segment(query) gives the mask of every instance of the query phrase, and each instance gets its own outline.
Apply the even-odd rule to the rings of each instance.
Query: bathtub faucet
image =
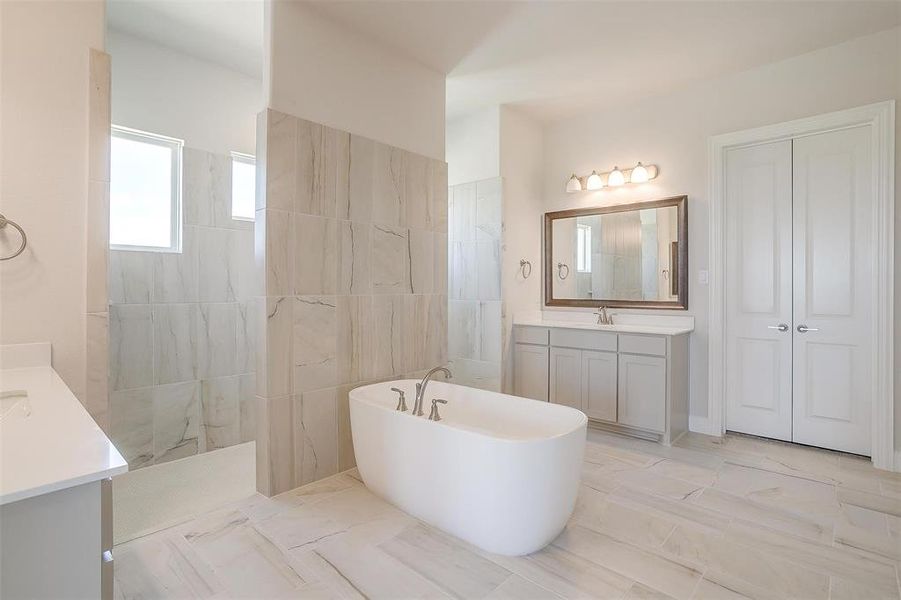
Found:
[[[415,416],[423,416],[423,410],[422,409],[426,388],[433,375],[438,372],[443,372],[446,380],[452,377],[452,373],[445,367],[438,366],[427,372],[422,381],[416,384],[416,392],[414,405],[412,414]]]

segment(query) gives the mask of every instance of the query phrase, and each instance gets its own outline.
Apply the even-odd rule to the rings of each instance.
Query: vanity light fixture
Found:
[[[619,170],[617,166],[614,166],[614,170],[609,173],[607,181],[607,185],[611,187],[622,186],[625,182],[625,178],[623,172]]]
[[[590,175],[583,178],[573,173],[567,182],[565,189],[567,193],[573,193],[585,190],[595,191],[610,187],[617,187],[627,184],[638,184],[645,183],[656,178],[659,173],[659,168],[655,165],[647,165],[639,161],[635,167],[621,170],[616,166],[610,172],[600,172],[593,170]]]
[[[642,164],[641,162],[638,162],[637,166],[632,169],[630,176],[630,183],[644,183],[650,180],[648,171]]]

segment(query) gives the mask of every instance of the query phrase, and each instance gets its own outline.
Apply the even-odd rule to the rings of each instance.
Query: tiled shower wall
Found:
[[[181,253],[111,250],[109,262],[109,383],[112,439],[133,469],[249,441],[255,438],[254,399],[254,336],[251,304],[255,280],[253,222],[231,218],[231,157],[185,147],[183,157],[183,247]]]
[[[258,129],[258,182],[263,183],[257,193],[257,259],[261,262],[264,297],[259,306],[260,329],[257,385],[258,489],[265,494],[275,494],[355,466],[347,402],[349,391],[360,385],[409,375],[420,376],[423,370],[447,362],[447,169],[445,163],[338,130],[269,110],[259,116]]]
[[[105,431],[109,431],[108,358],[108,302],[107,273],[109,253],[110,125],[111,106],[110,102],[111,56],[101,51],[90,49],[89,91],[88,200],[85,225],[86,243],[85,263],[86,267],[85,296],[86,315],[85,332],[85,365],[86,397],[82,400],[88,412]]]
[[[496,391],[501,389],[502,310],[501,293],[502,193],[502,178],[491,179],[457,185],[449,187],[449,249],[450,255],[449,358],[456,383]]]

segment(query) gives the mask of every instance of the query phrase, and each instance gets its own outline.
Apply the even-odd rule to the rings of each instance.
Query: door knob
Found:
[[[772,326],[767,326],[768,329],[773,329],[777,330],[781,332],[785,332],[789,330],[789,326],[784,323],[782,323],[776,326],[770,325]]]
[[[808,327],[802,324],[797,326],[797,331],[800,333],[805,333],[809,331],[819,331],[819,329],[817,328]]]

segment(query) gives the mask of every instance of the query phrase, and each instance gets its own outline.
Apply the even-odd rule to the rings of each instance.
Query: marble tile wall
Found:
[[[108,341],[107,270],[109,249],[110,114],[110,88],[111,56],[101,51],[91,48],[89,60],[88,128],[89,132],[88,179],[88,200],[85,223],[86,245],[85,261],[86,269],[85,292],[86,319],[85,324],[85,398],[81,399],[89,413],[105,431],[109,431],[110,418],[108,388]]]
[[[347,394],[356,386],[413,375],[447,361],[447,170],[446,163],[271,110],[261,113],[258,120],[258,180],[256,227],[257,260],[262,298],[258,305],[257,401],[258,489],[269,496],[354,467]]]
[[[451,186],[448,191],[449,203],[448,219],[449,239],[448,251],[449,261],[449,357],[455,381],[464,385],[496,391],[501,389],[502,303],[500,288],[501,270],[503,185],[501,177]]]
[[[185,147],[183,157],[183,247],[181,253],[143,252],[117,250],[109,251],[109,389],[111,410],[110,435],[133,469],[253,440],[256,432],[255,413],[255,325],[253,305],[256,285],[253,222],[230,218],[231,188],[230,157]]]

